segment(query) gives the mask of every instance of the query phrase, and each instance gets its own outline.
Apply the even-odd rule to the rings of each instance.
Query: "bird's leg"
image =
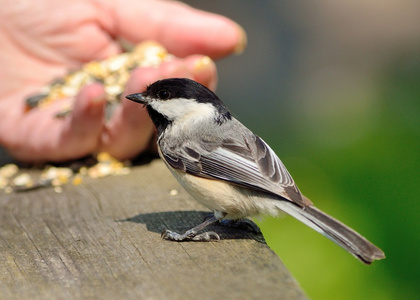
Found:
[[[246,218],[238,219],[226,219],[220,218],[219,221],[219,225],[224,227],[233,228],[237,228],[247,230],[247,231],[259,234],[261,231],[259,227],[251,220]],[[205,217],[205,221],[206,220],[214,216],[214,214],[209,214]]]
[[[261,233],[260,229],[255,223],[250,220],[246,218],[242,219],[237,219],[239,220],[230,219],[223,219],[219,221],[220,225],[222,226],[236,228],[244,229],[251,232],[258,233],[256,234]]]
[[[161,235],[162,239],[170,240],[175,241],[210,241],[213,239],[220,240],[219,235],[215,232],[211,231],[200,234],[197,233],[202,230],[206,227],[219,221],[223,217],[221,216],[216,217],[214,214],[213,216],[204,220],[204,222],[187,231],[183,234],[181,234],[168,230],[163,231]]]

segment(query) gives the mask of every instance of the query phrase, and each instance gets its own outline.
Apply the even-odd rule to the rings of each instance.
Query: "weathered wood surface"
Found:
[[[238,229],[216,227],[212,228],[220,233],[222,240],[218,242],[171,242],[161,240],[160,233],[164,229],[183,231],[201,222],[207,212],[186,193],[171,176],[161,161],[156,160],[149,164],[133,168],[130,175],[93,179],[86,178],[80,186],[65,185],[63,193],[57,193],[49,188],[8,195],[0,191],[0,299],[223,299],[305,299],[303,292],[279,259],[266,245],[262,236]],[[174,188],[180,192],[174,196],[169,193]]]

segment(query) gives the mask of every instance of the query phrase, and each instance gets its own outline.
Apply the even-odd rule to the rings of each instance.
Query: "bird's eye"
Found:
[[[158,93],[158,97],[163,100],[165,100],[169,98],[170,94],[167,90],[160,90]]]

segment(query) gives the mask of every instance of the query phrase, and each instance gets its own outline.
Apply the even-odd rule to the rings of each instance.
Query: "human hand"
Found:
[[[116,1],[51,1],[45,0],[18,6],[11,1],[0,14],[3,20],[0,26],[0,39],[3,49],[0,53],[0,61],[2,65],[0,95],[0,143],[16,158],[25,161],[61,161],[80,157],[98,151],[106,151],[118,158],[130,158],[146,149],[153,134],[153,127],[145,111],[124,98],[125,94],[139,92],[148,84],[164,77],[190,77],[213,89],[216,84],[216,69],[214,64],[204,57],[218,58],[242,49],[245,43],[245,35],[238,25],[223,17],[193,9],[181,3],[161,1],[124,1],[124,5],[117,5]],[[53,117],[62,105],[54,104],[44,109],[34,109],[26,113],[24,98],[52,79],[91,60],[100,60],[122,51],[116,38],[121,38],[134,43],[153,38],[167,48],[169,52],[183,58],[164,63],[158,68],[146,68],[134,70],[128,83],[120,105],[107,123],[104,118],[105,99],[103,87],[98,84],[87,86],[76,96],[71,117],[59,119]]]

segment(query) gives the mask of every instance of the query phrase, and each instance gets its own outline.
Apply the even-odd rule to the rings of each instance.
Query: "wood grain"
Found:
[[[217,226],[210,229],[219,232],[222,240],[218,242],[171,242],[161,240],[160,234],[163,229],[184,231],[201,222],[208,212],[188,195],[172,177],[160,160],[155,160],[149,164],[132,168],[131,174],[100,179],[85,178],[80,186],[65,185],[63,193],[56,193],[51,187],[28,192],[7,195],[0,191],[0,299],[193,299],[283,299],[307,299],[301,289],[277,256],[266,245],[262,236],[245,230]],[[172,196],[170,190],[178,190],[178,195]]]

